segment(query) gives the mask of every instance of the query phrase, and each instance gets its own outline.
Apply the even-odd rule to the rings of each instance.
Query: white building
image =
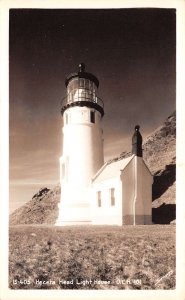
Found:
[[[60,160],[61,199],[59,205],[59,213],[56,225],[99,224],[103,225],[107,224],[111,225],[140,224],[151,224],[152,206],[152,185],[153,179],[151,174],[142,158],[142,138],[139,130],[139,126],[135,126],[135,132],[132,139],[132,156],[115,162],[104,164],[103,151],[103,141],[101,125],[101,120],[104,114],[103,101],[97,95],[97,91],[99,84],[98,79],[92,74],[86,72],[84,64],[79,64],[79,72],[71,74],[66,78],[67,96],[63,102],[61,111],[63,118],[63,154]]]

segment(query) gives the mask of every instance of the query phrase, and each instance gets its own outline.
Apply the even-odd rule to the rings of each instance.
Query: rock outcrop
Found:
[[[56,219],[58,215],[58,203],[60,199],[60,185],[58,184],[54,189],[50,190],[48,188],[44,188],[40,189],[38,193],[34,195],[32,199],[24,205],[21,207],[15,210],[10,216],[10,225],[29,224],[54,224]]]

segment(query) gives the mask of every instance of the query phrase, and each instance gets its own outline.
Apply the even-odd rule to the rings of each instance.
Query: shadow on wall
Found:
[[[168,224],[175,219],[176,219],[176,204],[167,204],[163,203],[160,207],[156,208],[152,208],[152,221],[157,224]]]
[[[176,179],[176,165],[174,164],[168,164],[170,165],[166,165],[165,170],[159,171],[154,174],[154,180],[152,188],[152,200],[154,200],[158,198],[174,183]]]

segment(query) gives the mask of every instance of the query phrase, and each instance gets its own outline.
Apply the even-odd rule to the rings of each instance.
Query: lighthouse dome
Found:
[[[68,86],[69,82],[75,78],[81,78],[88,79],[93,82],[94,82],[97,88],[99,87],[99,81],[96,76],[91,73],[86,72],[85,69],[85,65],[84,63],[81,63],[79,64],[79,68],[78,72],[72,73],[69,74],[66,78],[65,83],[66,87]]]

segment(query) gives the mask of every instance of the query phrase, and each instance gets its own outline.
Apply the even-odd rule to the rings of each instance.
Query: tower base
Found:
[[[55,226],[81,226],[88,225],[92,225],[92,222],[91,221],[87,221],[81,222],[83,221],[79,222],[81,221],[64,221],[56,219],[58,220],[56,221]]]
[[[87,204],[89,203],[71,203],[67,205],[62,204],[64,203],[59,203],[59,214],[55,224],[55,226],[62,226],[81,225],[88,225],[92,224],[91,212],[90,205]]]

